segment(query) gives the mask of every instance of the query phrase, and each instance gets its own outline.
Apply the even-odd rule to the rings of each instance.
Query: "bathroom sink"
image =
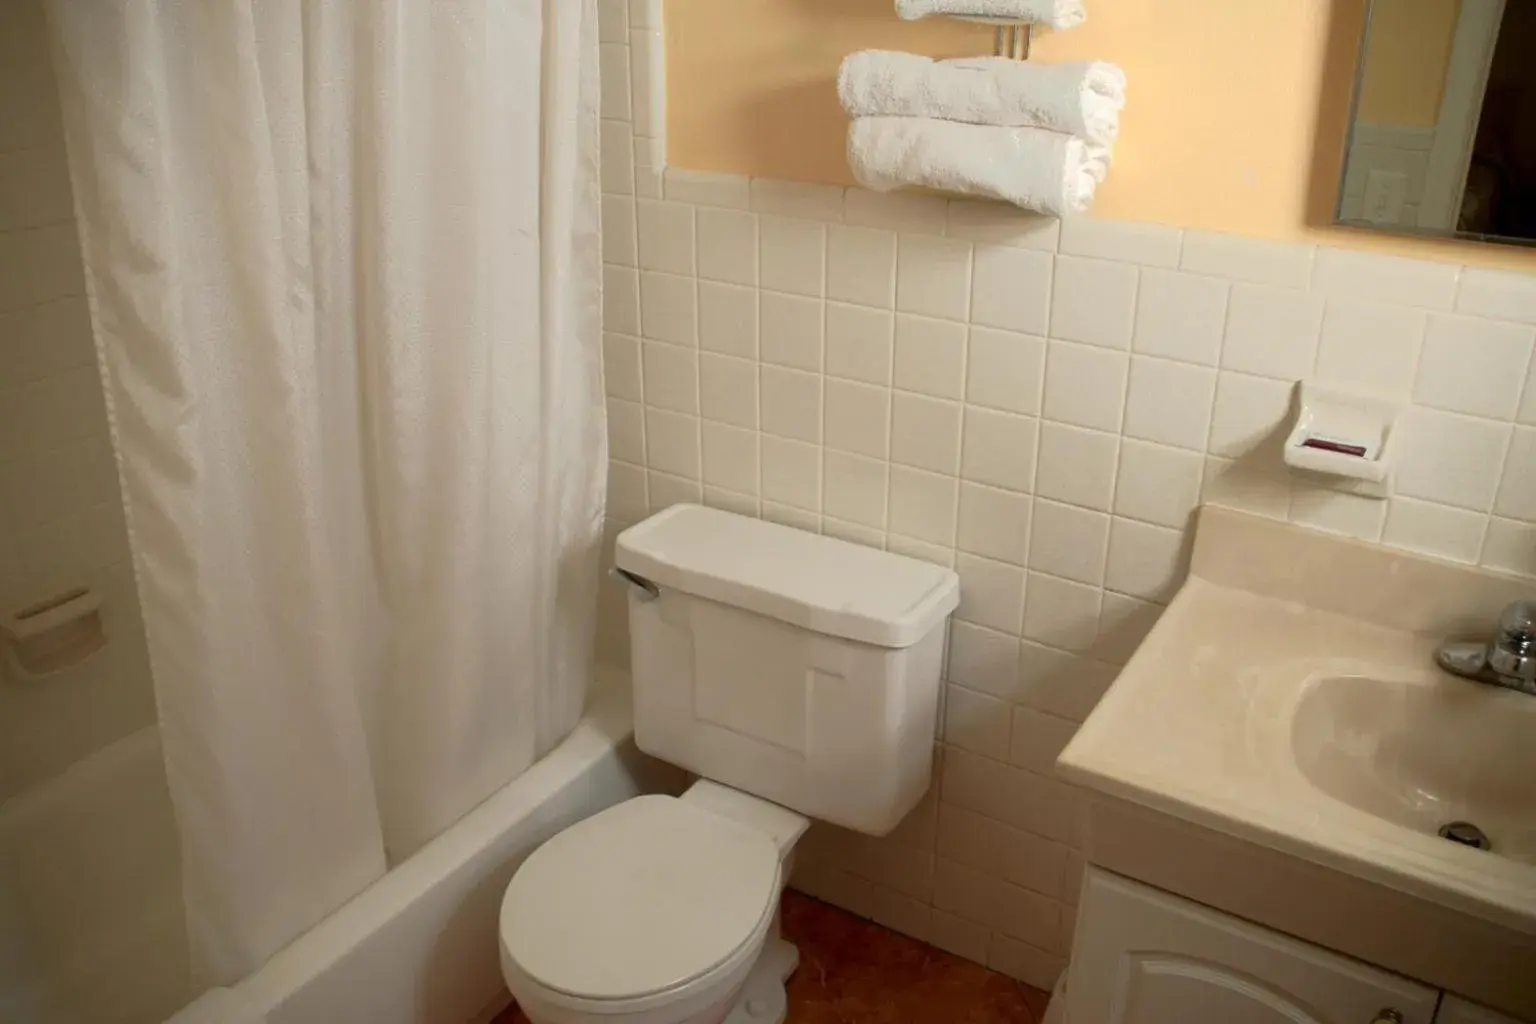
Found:
[[[1361,676],[1322,677],[1309,681],[1297,701],[1291,723],[1292,752],[1297,769],[1316,790],[1373,817],[1417,833],[1435,836],[1446,830],[1466,844],[1486,840],[1488,854],[1536,866],[1536,698],[1498,691],[1438,673],[1417,674],[1397,682]]]

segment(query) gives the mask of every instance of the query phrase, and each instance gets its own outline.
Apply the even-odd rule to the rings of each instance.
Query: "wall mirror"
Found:
[[[1351,127],[1337,212],[1338,223],[1386,231],[1536,245],[1536,0],[1372,0],[1352,103]]]

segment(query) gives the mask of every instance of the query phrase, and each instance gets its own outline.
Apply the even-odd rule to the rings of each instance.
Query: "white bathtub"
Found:
[[[274,1024],[449,1024],[487,1019],[507,1004],[500,971],[497,921],[502,893],[515,868],[545,839],[595,812],[646,791],[681,791],[682,773],[643,756],[633,745],[628,676],[602,669],[582,721],[558,747],[444,833],[275,956],[263,968],[236,986],[236,993]]]
[[[0,1020],[45,1024],[140,1024],[165,1018],[188,999],[187,947],[180,884],[179,854],[157,728],[149,727],[115,742],[76,763],[61,774],[0,805]]]

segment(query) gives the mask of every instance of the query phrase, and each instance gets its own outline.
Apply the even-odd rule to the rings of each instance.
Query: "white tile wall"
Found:
[[[797,885],[883,923],[1045,987],[1064,963],[1081,870],[1079,797],[1051,776],[1052,760],[1147,633],[1186,570],[1191,512],[1202,499],[1536,578],[1536,277],[1139,224],[1079,219],[1062,224],[991,204],[666,171],[655,203],[631,198],[633,169],[613,167],[606,211],[626,233],[635,204],[640,266],[648,268],[637,317],[626,267],[610,267],[608,371],[616,483],[609,514],[621,524],[677,500],[697,500],[956,567],[965,593],[952,629],[938,791],[885,841],[819,828],[806,838]],[[1284,469],[1278,448],[1299,379],[1325,380],[1410,402],[1398,496],[1380,503],[1324,490]],[[616,594],[610,590],[607,651],[625,654]],[[672,358],[637,359],[636,320],[647,352],[662,346]],[[627,139],[629,125],[613,123],[603,139]]]
[[[0,607],[8,613],[83,584],[102,593],[110,644],[85,663],[41,684],[0,677],[0,802],[61,771],[78,758],[154,721],[153,697],[112,452],[92,342],[54,83],[39,0],[18,0],[0,6],[0,81],[0,310]]]

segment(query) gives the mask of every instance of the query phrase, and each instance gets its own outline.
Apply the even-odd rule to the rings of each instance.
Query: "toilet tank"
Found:
[[[676,505],[619,535],[615,563],[628,578],[636,743],[645,753],[810,816],[873,835],[887,834],[911,809],[929,787],[948,617],[959,601],[958,577],[948,568],[698,505]]]

